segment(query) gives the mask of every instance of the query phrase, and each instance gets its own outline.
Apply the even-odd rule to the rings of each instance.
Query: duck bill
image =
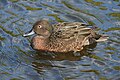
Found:
[[[32,30],[28,32],[22,35],[25,37],[35,34],[36,33]]]

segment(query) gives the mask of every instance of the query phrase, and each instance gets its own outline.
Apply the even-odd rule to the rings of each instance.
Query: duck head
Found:
[[[46,20],[39,20],[41,21],[37,21],[33,26],[32,30],[31,30],[27,33],[26,33],[22,36],[27,36],[31,35],[36,34],[39,36],[43,37],[44,38],[48,38],[52,32],[53,29],[49,22]]]

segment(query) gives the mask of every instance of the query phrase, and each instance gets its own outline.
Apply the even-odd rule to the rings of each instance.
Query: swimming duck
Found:
[[[99,34],[96,32],[94,28],[93,28],[88,27],[88,25],[84,23],[80,22],[63,22],[51,25],[48,21],[49,20],[39,20],[41,21],[37,21],[33,26],[32,30],[28,33],[23,35],[24,36],[28,36],[33,34],[37,34],[32,38],[31,44],[33,49],[38,50],[44,51],[61,52],[68,52],[75,51],[73,52],[81,51],[85,46],[99,42],[104,41],[106,41],[108,38],[108,36]]]

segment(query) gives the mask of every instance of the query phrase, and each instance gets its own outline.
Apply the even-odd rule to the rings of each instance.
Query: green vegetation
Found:
[[[86,2],[91,3],[94,1],[92,0],[85,0]]]
[[[107,10],[108,9],[104,6],[102,6],[100,5],[105,4],[103,2],[99,2],[92,0],[84,0],[89,3],[90,3],[95,6],[99,6],[101,7],[99,9],[103,10]]]
[[[95,25],[95,23],[91,21],[86,21],[90,24],[88,25]]]
[[[110,46],[109,46],[104,49],[109,50],[114,50],[116,49]]]
[[[42,10],[42,8],[36,8],[34,7],[33,9],[33,7],[22,4],[19,4],[25,7],[27,11],[28,10],[32,10],[30,11],[37,10]]]
[[[118,70],[120,71],[120,66],[113,66],[113,69]]]
[[[114,17],[115,20],[120,20],[120,12],[113,12],[115,13],[110,13],[107,15]]]
[[[106,32],[118,30],[120,30],[120,27],[113,27],[109,28],[106,30],[104,31]]]
[[[13,79],[9,79],[12,80],[22,80],[17,78],[11,78]]]
[[[20,0],[10,0],[8,1],[14,2],[18,2]]]
[[[100,5],[104,3],[102,2],[97,2],[93,1],[92,4],[95,6],[102,6]]]
[[[98,9],[104,10],[107,10],[107,8],[103,6]]]
[[[107,54],[114,54],[114,52],[107,52]]]
[[[102,60],[102,61],[104,60],[100,57],[96,55],[92,54],[88,56],[91,58],[93,58],[98,60]]]
[[[2,41],[6,39],[0,36],[0,42],[2,39]]]
[[[65,22],[57,16],[59,16],[60,15],[54,14],[48,14],[48,16],[52,16],[53,17],[59,22]]]
[[[10,14],[14,16],[18,16],[18,15],[10,11],[5,11],[5,12]]]
[[[6,72],[1,72],[0,74],[11,75],[10,73]]]
[[[90,66],[90,64],[82,64],[82,66]]]
[[[102,2],[98,2],[91,0],[85,0],[85,1],[94,5],[95,6],[102,6],[100,5],[104,3]]]
[[[119,2],[119,0],[118,0],[114,0],[112,1]]]
[[[98,80],[109,80],[105,77],[100,77],[100,79]]]
[[[25,6],[26,9],[29,10],[42,10],[42,8],[34,8],[29,6]]]
[[[97,75],[101,74],[100,73],[98,70],[79,70],[82,72],[92,72],[96,74]]]
[[[116,17],[120,18],[120,12],[115,12],[117,13],[110,13],[109,15],[113,17]]]
[[[120,56],[117,57],[120,58]]]

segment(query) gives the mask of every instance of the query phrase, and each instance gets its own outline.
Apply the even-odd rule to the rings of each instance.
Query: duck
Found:
[[[100,42],[106,41],[108,38],[108,36],[107,35],[99,34],[94,27],[89,27],[89,25],[85,23],[81,22],[61,22],[54,24],[50,24],[48,20],[40,20],[36,22],[35,22],[32,29],[28,32],[23,35],[24,37],[29,36],[34,34],[36,35],[32,38],[31,43],[31,45],[34,50],[42,51],[59,52],[69,52],[73,51],[74,52],[78,52],[84,49],[85,45],[86,46]]]

